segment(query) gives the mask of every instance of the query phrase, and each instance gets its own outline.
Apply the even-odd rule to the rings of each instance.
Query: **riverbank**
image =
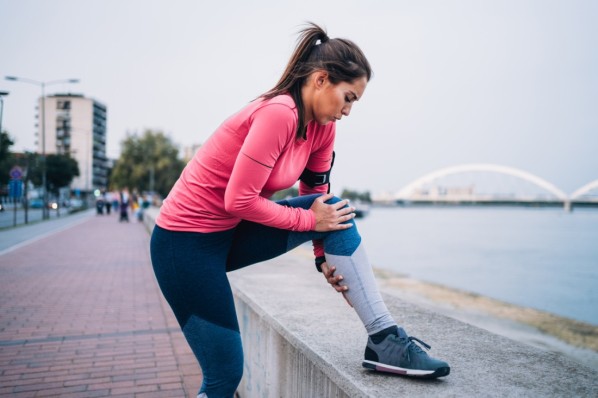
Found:
[[[585,323],[530,308],[518,306],[490,298],[437,284],[421,281],[386,270],[374,268],[381,291],[404,300],[497,334],[549,351],[564,355],[594,369],[598,369],[598,327]],[[296,251],[309,258],[313,256],[310,250],[303,247]]]
[[[598,369],[598,327],[582,322],[562,317],[535,309],[522,307],[483,296],[436,284],[417,280],[385,270],[374,269],[382,290],[389,294],[492,332],[543,349],[565,355],[595,369]]]

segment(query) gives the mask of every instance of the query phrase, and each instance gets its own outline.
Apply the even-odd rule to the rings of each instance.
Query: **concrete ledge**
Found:
[[[355,397],[431,396],[598,396],[597,372],[557,354],[550,353],[522,344],[455,320],[417,307],[385,294],[385,301],[398,322],[411,334],[424,340],[433,347],[431,354],[448,361],[452,369],[448,377],[430,381],[420,381],[397,376],[376,374],[360,367],[367,336],[353,311],[338,294],[328,287],[321,275],[314,271],[310,261],[299,253],[293,252],[279,258],[229,274],[234,290],[246,357],[244,378],[240,389],[241,397],[304,397],[348,396]]]
[[[150,207],[144,210],[143,218],[143,222],[146,228],[151,235],[151,233],[155,224],[155,220],[157,217],[159,213],[159,208],[155,207]]]
[[[494,397],[517,396],[549,397],[598,396],[597,372],[563,356],[534,348],[424,309],[385,294],[385,300],[393,316],[412,335],[420,338],[432,346],[431,355],[447,360],[451,366],[451,373],[448,377],[430,381],[415,380],[403,377],[373,373],[360,366],[367,337],[357,316],[341,297],[328,286],[321,275],[315,271],[311,260],[299,249],[276,259],[239,270],[230,274],[245,352],[245,369],[239,392],[242,398],[265,397],[384,397],[407,396],[481,396]],[[145,223],[151,229],[151,220]],[[156,213],[146,212],[146,216]]]

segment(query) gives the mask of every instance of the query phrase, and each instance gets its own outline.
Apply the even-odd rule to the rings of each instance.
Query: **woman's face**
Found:
[[[366,77],[358,78],[352,82],[341,82],[335,85],[329,82],[327,74],[323,73],[315,75],[316,83],[315,81],[316,89],[314,95],[312,106],[312,115],[314,120],[319,124],[324,125],[332,121],[340,120],[344,116],[349,116],[353,103],[361,98],[367,85],[367,81]]]

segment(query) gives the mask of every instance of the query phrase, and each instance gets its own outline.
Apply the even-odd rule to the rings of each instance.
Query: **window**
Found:
[[[70,110],[71,108],[71,102],[67,100],[57,100],[57,109],[62,110]]]

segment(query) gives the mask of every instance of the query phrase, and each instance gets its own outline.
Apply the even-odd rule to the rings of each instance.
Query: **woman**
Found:
[[[225,121],[202,146],[186,167],[163,204],[151,240],[152,263],[160,286],[202,368],[203,382],[199,397],[231,397],[242,377],[243,353],[233,299],[226,273],[280,255],[305,242],[313,240],[316,266],[324,270],[327,281],[342,293],[361,319],[369,336],[363,366],[375,370],[431,378],[449,375],[448,363],[429,357],[393,320],[380,295],[353,219],[355,210],[347,202],[328,193],[330,170],[332,166],[336,121],[349,114],[353,104],[361,98],[372,73],[367,59],[355,44],[345,39],[329,39],[325,31],[311,23],[301,34],[298,44],[282,76],[276,86]],[[275,192],[292,186],[299,178],[299,197],[275,203],[267,199]]]

